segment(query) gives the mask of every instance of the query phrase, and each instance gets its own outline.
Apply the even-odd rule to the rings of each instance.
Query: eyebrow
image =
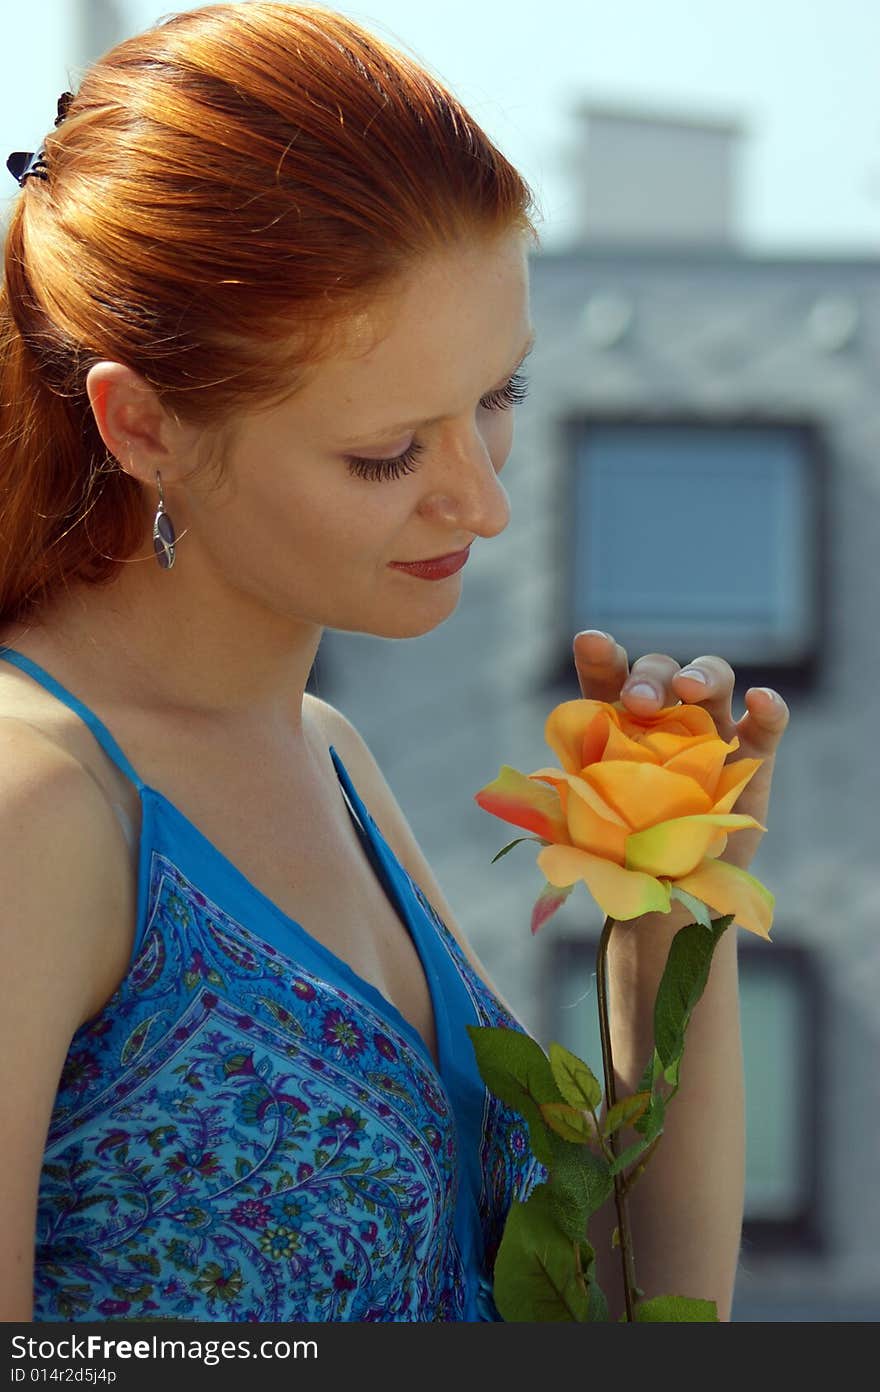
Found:
[[[443,415],[437,417],[413,421],[399,422],[385,426],[378,430],[361,434],[357,437],[357,441],[366,445],[370,440],[388,436],[396,436],[410,430],[417,429],[435,424],[444,419]],[[515,364],[504,376],[503,382],[507,382],[521,367],[531,352],[536,342],[536,331],[533,329]]]

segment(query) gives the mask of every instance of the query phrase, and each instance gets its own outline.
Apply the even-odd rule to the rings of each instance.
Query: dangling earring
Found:
[[[159,497],[159,501],[153,524],[153,536],[154,548],[160,568],[169,569],[174,565],[175,553],[176,533],[170,517],[165,511],[164,498],[160,474],[157,469],[156,475]]]

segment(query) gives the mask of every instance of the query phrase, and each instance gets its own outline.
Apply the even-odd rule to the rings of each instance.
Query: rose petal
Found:
[[[502,766],[498,777],[475,795],[475,800],[484,810],[512,824],[534,832],[543,840],[568,843],[569,839],[566,820],[563,813],[558,792],[535,781],[510,766]]]
[[[761,826],[753,817],[734,814],[706,814],[670,820],[630,836],[626,841],[625,868],[641,871],[646,874],[676,879],[693,871],[704,860],[718,828],[729,831]]]
[[[670,907],[670,886],[650,876],[625,869],[608,861],[573,847],[555,845],[543,848],[537,858],[538,866],[552,885],[563,886],[582,880],[605,915],[620,920],[627,920],[649,912],[668,912]]]
[[[570,789],[576,790],[581,798],[595,811],[597,815],[629,832],[629,824],[582,776],[545,768],[533,772],[529,777],[549,782],[560,791],[562,782]]]
[[[635,717],[617,702],[615,708],[619,710],[621,727],[625,733],[634,737],[641,731],[661,732],[682,736],[691,736],[705,734],[717,736],[717,728],[709,712],[699,705],[679,704],[663,708],[651,717]]]
[[[713,810],[723,812],[729,811],[735,805],[740,793],[764,761],[761,759],[743,758],[725,766],[720,775],[716,786]]]
[[[623,761],[603,761],[584,770],[583,776],[627,822],[633,831],[638,831],[678,817],[706,813],[712,809],[711,799],[693,779],[652,764]]]
[[[619,760],[628,760],[658,764],[660,760],[656,754],[649,746],[647,738],[644,742],[636,741],[628,736],[614,724],[609,723],[608,737],[602,756],[602,761]]]
[[[768,940],[772,920],[775,897],[761,882],[744,870],[723,861],[711,860],[702,864],[694,872],[676,881],[679,887],[701,899],[721,914],[733,914],[736,922],[748,930]]]
[[[566,772],[579,773],[585,765],[601,759],[610,725],[618,723],[616,713],[608,703],[584,699],[562,702],[552,710],[545,723],[544,737],[546,742],[556,755]]]
[[[726,744],[723,740],[708,738],[692,743],[664,762],[666,768],[694,778],[713,800],[717,797],[717,784],[728,755],[740,744],[738,740]]]

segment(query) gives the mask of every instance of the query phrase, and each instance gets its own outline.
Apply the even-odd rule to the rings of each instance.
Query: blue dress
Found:
[[[439,1069],[420,1035],[386,998],[267,898],[163,795],[143,782],[100,719],[34,661],[0,644],[0,657],[20,667],[81,717],[110,758],[137,787],[141,806],[136,935],[127,973],[105,1006],[74,1033],[59,1082],[41,1170],[36,1231],[34,1317],[37,1322],[172,1319],[240,1322],[497,1320],[491,1294],[491,1268],[510,1203],[526,1197],[545,1172],[530,1154],[525,1123],[486,1090],[477,1071],[467,1023],[521,1028],[477,975],[448,929],[382,836],[332,746],[330,750],[343,795],[373,870],[416,945],[429,986],[437,1026]]]

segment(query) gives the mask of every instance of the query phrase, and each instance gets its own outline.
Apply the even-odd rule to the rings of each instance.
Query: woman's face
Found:
[[[185,566],[187,540],[222,581],[281,615],[328,627],[389,637],[417,636],[434,628],[455,610],[466,569],[441,580],[426,580],[392,567],[390,562],[435,558],[497,536],[509,523],[509,502],[499,476],[511,448],[518,382],[510,383],[530,345],[526,238],[518,232],[442,252],[417,264],[365,313],[346,322],[340,351],[311,368],[301,389],[286,403],[238,421],[223,486],[201,491],[196,483],[187,484],[188,534],[177,559]]]

